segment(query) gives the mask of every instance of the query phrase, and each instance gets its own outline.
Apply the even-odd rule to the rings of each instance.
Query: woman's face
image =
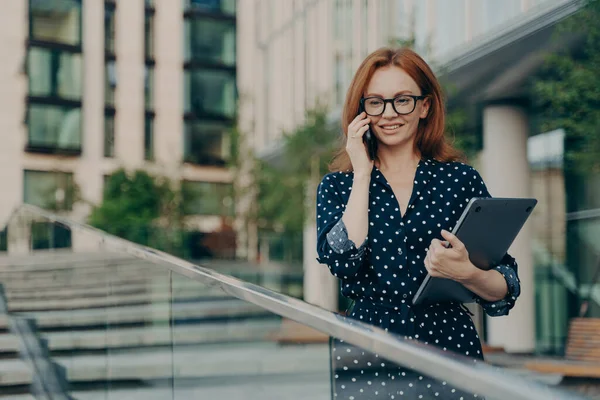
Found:
[[[420,119],[426,118],[430,105],[429,98],[422,100],[417,100],[415,108],[410,114],[404,115],[396,113],[391,103],[386,103],[384,112],[379,116],[368,116],[371,120],[371,128],[381,144],[389,146],[396,146],[408,143],[415,137]],[[392,99],[399,95],[403,94],[420,96],[422,94],[420,89],[414,80],[402,69],[396,66],[388,66],[377,69],[373,75],[367,87],[363,97],[379,97],[385,99]],[[401,113],[401,107],[397,107]]]

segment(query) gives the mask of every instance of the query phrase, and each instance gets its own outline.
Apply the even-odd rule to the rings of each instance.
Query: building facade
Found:
[[[247,0],[239,3],[238,17],[240,116],[240,129],[250,137],[256,154],[274,163],[282,163],[279,139],[282,133],[302,123],[306,111],[318,106],[327,108],[333,121],[338,119],[347,88],[358,65],[368,53],[382,46],[414,41],[414,48],[437,70],[444,71],[445,79],[455,85],[460,101],[469,108],[472,128],[483,144],[478,157],[471,161],[481,172],[492,194],[497,197],[535,197],[544,201],[513,244],[510,252],[518,259],[523,292],[519,301],[508,317],[484,318],[479,314],[476,322],[490,345],[504,346],[508,351],[557,351],[566,334],[568,294],[564,284],[555,280],[539,280],[540,271],[559,265],[565,270],[565,193],[562,169],[543,146],[557,141],[554,134],[531,141],[538,133],[525,88],[527,79],[542,62],[542,53],[551,47],[551,32],[555,24],[577,11],[577,2],[566,0],[387,0],[298,0],[286,2],[274,0]],[[315,227],[312,221],[307,224],[304,240],[305,300],[329,309],[337,309],[337,284],[325,267],[316,263]],[[546,202],[551,191],[554,201]]]
[[[232,196],[232,174],[228,165],[230,154],[229,132],[233,124],[236,98],[235,44],[236,16],[235,1],[187,0],[181,2],[169,0],[15,0],[7,3],[0,19],[4,61],[0,67],[0,120],[3,145],[0,150],[1,176],[3,191],[0,202],[0,220],[4,220],[18,204],[27,203],[60,210],[82,221],[90,213],[90,205],[101,203],[105,177],[120,168],[139,169],[169,177],[199,195],[188,211],[188,226],[200,235],[231,230],[235,214]]]

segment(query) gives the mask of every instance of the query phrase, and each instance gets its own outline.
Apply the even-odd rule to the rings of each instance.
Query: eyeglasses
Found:
[[[391,103],[395,112],[400,115],[406,115],[411,113],[415,110],[417,101],[425,99],[428,96],[404,95],[399,95],[392,99],[384,99],[380,97],[369,97],[360,99],[360,103],[367,115],[372,116],[379,116],[383,114],[387,103]]]

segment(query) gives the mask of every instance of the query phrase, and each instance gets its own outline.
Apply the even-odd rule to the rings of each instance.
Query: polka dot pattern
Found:
[[[318,261],[328,266],[332,274],[340,279],[342,294],[356,302],[348,317],[380,327],[391,333],[434,345],[446,351],[459,353],[477,360],[483,359],[480,341],[470,317],[458,303],[431,304],[424,306],[413,306],[411,302],[427,272],[423,262],[432,238],[442,239],[441,229],[451,230],[472,197],[491,197],[480,175],[474,168],[462,163],[447,163],[426,159],[419,162],[415,175],[412,194],[405,214],[401,215],[400,209],[391,187],[380,170],[373,168],[369,192],[369,230],[365,241],[357,245],[348,239],[347,231],[342,219],[352,188],[353,172],[330,173],[324,177],[317,190],[317,243]],[[443,385],[448,390],[436,397],[417,381],[401,380],[406,383],[398,390],[398,378],[394,378],[394,390],[377,389],[378,395],[371,390],[369,395],[363,395],[369,388],[363,376],[364,372],[343,385],[357,389],[345,392],[336,382],[336,393],[340,399],[393,398],[417,398],[421,395],[433,398],[467,398],[464,394]],[[520,286],[515,259],[507,254],[495,269],[504,276],[508,287],[507,297],[496,302],[477,299],[487,314],[495,316],[508,314],[520,293]],[[377,378],[390,387],[392,378],[400,374],[414,372],[392,365],[377,373]],[[354,368],[333,350],[332,359],[334,370],[349,376],[347,371]],[[362,354],[349,362],[361,366],[368,357],[362,358]],[[422,393],[411,391],[408,383],[420,388]],[[408,397],[401,395],[399,391],[415,394]]]

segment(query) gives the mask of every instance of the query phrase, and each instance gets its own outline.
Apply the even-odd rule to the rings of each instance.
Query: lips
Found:
[[[403,126],[405,125],[403,124],[384,124],[386,125],[381,125],[379,126],[384,133],[393,133]]]

